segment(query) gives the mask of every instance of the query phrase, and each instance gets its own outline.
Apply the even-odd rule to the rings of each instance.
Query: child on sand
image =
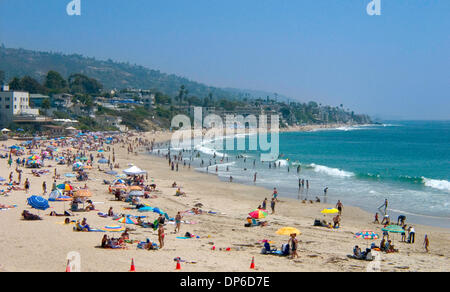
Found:
[[[429,253],[429,239],[427,235],[425,235],[424,242],[424,247],[427,253],[428,251]]]

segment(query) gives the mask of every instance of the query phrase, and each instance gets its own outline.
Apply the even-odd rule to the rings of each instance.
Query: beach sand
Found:
[[[165,245],[163,249],[155,251],[138,250],[136,244],[128,245],[128,250],[106,250],[98,248],[104,233],[73,232],[73,225],[61,224],[65,217],[54,217],[46,216],[52,211],[62,213],[69,203],[51,202],[51,209],[39,212],[27,206],[26,199],[30,194],[42,195],[42,184],[44,180],[50,190],[55,163],[46,161],[50,174],[35,178],[29,169],[24,169],[22,184],[28,177],[31,182],[31,190],[28,196],[24,191],[13,191],[7,196],[0,196],[0,204],[17,205],[17,208],[0,211],[0,244],[2,248],[0,255],[0,271],[65,271],[68,252],[75,251],[81,254],[81,270],[87,272],[96,271],[127,272],[133,257],[137,272],[175,271],[176,263],[173,258],[179,257],[191,263],[181,263],[182,272],[248,272],[252,258],[255,258],[256,271],[268,272],[351,271],[365,271],[369,262],[348,259],[346,254],[351,254],[354,246],[366,247],[368,241],[353,238],[356,232],[369,229],[381,234],[381,225],[373,224],[373,215],[356,208],[345,205],[340,229],[334,230],[313,226],[314,218],[323,219],[322,209],[335,206],[316,203],[305,203],[281,197],[276,207],[276,214],[266,218],[270,226],[245,228],[247,213],[259,206],[265,197],[271,199],[271,191],[260,187],[222,182],[215,176],[201,173],[181,166],[178,172],[171,171],[166,160],[146,154],[143,148],[138,155],[127,154],[126,146],[117,144],[112,146],[115,150],[116,160],[121,166],[120,173],[130,163],[148,171],[150,180],[157,184],[158,198],[143,201],[168,213],[173,218],[177,211],[189,210],[200,202],[204,211],[214,211],[218,214],[186,215],[183,219],[197,224],[182,224],[180,234],[173,234],[174,225],[167,224]],[[400,243],[400,235],[391,236],[399,253],[381,255],[381,271],[450,271],[450,230],[441,228],[414,225],[416,232],[416,244]],[[99,211],[106,213],[111,206],[116,213],[139,214],[131,210],[124,210],[128,203],[113,201],[115,197],[107,192],[108,186],[103,184],[103,178],[113,181],[113,177],[98,171],[95,164],[93,170],[88,171],[90,181],[78,182],[72,178],[73,185],[81,187],[86,183],[94,195],[92,200]],[[274,242],[274,246],[280,249],[282,243],[287,243],[288,236],[275,235],[276,230],[287,225],[297,228],[303,233],[299,236],[299,258],[294,260],[283,257],[259,254],[262,246],[259,240],[268,239]],[[97,228],[116,223],[110,218],[100,218],[95,211],[86,213],[76,213],[75,220],[86,217],[91,227]],[[157,232],[136,226],[126,225],[137,230],[130,232],[130,238],[143,241],[148,238],[157,243]],[[21,214],[24,209],[43,217],[43,221],[21,221]],[[8,168],[7,159],[0,159],[0,176],[7,179],[15,167]],[[161,141],[170,139],[169,133],[145,134],[146,138]],[[185,197],[174,197],[176,189],[170,187],[175,180],[188,195]],[[422,245],[425,233],[430,239],[430,252],[426,253]],[[184,236],[185,232],[200,236],[200,239],[177,239],[176,236]],[[71,172],[68,166],[56,166],[59,174]],[[145,213],[151,222],[158,217],[156,213]],[[9,146],[19,142],[10,140],[4,143]],[[229,246],[232,251],[225,251]]]

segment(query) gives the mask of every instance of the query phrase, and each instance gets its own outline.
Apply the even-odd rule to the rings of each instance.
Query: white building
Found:
[[[155,94],[151,94],[149,95],[144,95],[142,98],[143,103],[145,108],[148,109],[153,109],[155,104]]]
[[[0,94],[0,126],[6,126],[13,122],[15,116],[39,116],[39,109],[32,109],[29,104],[30,98],[28,92],[12,91],[9,90],[9,86],[4,85],[1,89]]]

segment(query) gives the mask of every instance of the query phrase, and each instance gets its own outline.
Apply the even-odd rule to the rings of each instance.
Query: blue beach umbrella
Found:
[[[38,196],[31,196],[31,197],[27,199],[28,203],[32,208],[40,210],[45,210],[49,208],[50,207],[48,202],[45,198]]]
[[[137,210],[140,212],[152,212],[153,210],[153,208],[149,206],[144,206],[146,207],[143,207]]]
[[[107,164],[108,162],[108,160],[104,158],[103,158],[99,160],[98,159],[98,163],[103,164]]]

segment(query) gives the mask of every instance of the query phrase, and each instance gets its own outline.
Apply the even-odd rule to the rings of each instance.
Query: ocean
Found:
[[[408,222],[450,228],[450,121],[389,121],[379,125],[354,126],[331,129],[322,129],[311,132],[290,132],[280,133],[280,159],[276,162],[278,166],[269,168],[269,163],[260,162],[260,151],[227,151],[217,148],[214,141],[205,142],[195,148],[199,151],[183,153],[183,158],[199,171],[211,173],[227,182],[232,175],[234,183],[255,184],[268,189],[267,197],[271,196],[271,191],[276,186],[280,197],[314,200],[318,197],[324,202],[334,204],[340,199],[344,205],[356,206],[374,214],[387,198],[389,202],[388,212],[395,223],[399,214],[405,215]],[[299,179],[309,180],[309,188],[299,188]],[[248,145],[248,136],[239,135],[228,139],[246,139]],[[253,182],[255,173],[257,173],[256,183]],[[327,186],[326,196],[323,192]]]

